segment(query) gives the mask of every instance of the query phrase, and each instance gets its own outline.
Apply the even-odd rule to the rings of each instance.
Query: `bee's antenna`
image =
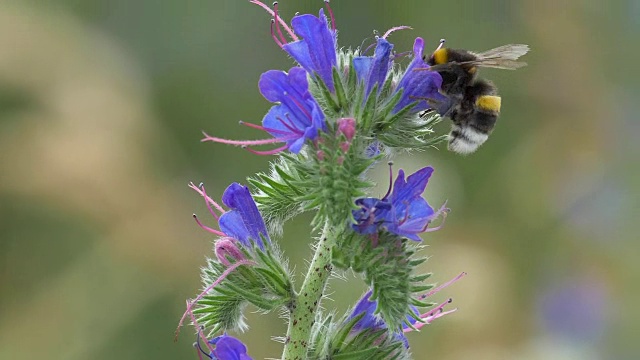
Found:
[[[443,38],[444,39],[440,39],[440,43],[436,50],[435,51],[439,50],[440,49],[441,49],[444,44],[446,40]]]

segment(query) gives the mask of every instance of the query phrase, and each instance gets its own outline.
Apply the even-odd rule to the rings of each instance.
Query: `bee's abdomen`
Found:
[[[468,154],[472,153],[487,140],[488,134],[481,131],[470,125],[453,125],[452,130],[449,135],[448,150],[461,154]]]

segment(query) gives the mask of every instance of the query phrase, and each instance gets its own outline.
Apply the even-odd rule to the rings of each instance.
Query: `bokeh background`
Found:
[[[218,0],[71,0],[41,1],[0,1],[0,359],[196,359],[191,328],[174,344],[172,335],[186,300],[199,290],[199,268],[211,251],[211,237],[193,223],[191,212],[207,214],[200,197],[187,188],[188,181],[203,181],[217,197],[228,184],[267,168],[268,159],[231,147],[199,142],[202,129],[222,137],[242,139],[261,135],[238,125],[238,120],[258,122],[270,106],[257,91],[258,76],[269,69],[288,69],[293,63],[269,38],[269,15],[246,1]],[[425,266],[440,284],[464,270],[470,275],[438,296],[442,300],[451,295],[459,311],[410,336],[415,359],[640,359],[640,255],[637,221],[640,214],[640,124],[637,120],[640,109],[640,4],[637,0],[395,1],[333,1],[342,46],[357,46],[374,32],[402,24],[415,28],[391,35],[398,51],[410,50],[414,37],[423,36],[432,47],[444,36],[452,47],[483,50],[507,43],[530,43],[529,66],[515,72],[486,70],[483,74],[499,85],[504,100],[501,118],[489,142],[468,158],[437,149],[394,159],[407,172],[431,163],[437,169],[425,197],[436,205],[448,198],[452,210],[444,230],[425,236],[431,258]],[[242,335],[255,359],[279,357],[281,345],[270,339],[286,331],[276,313],[264,316],[249,312],[250,331]],[[304,259],[310,256],[308,215],[288,223],[281,243],[300,275],[305,269]],[[349,273],[346,281],[332,280],[329,307],[344,311],[364,291],[362,284]],[[282,14],[289,19],[296,12],[317,12],[322,0],[297,1],[280,1]],[[385,169],[379,169],[380,189],[386,187]]]

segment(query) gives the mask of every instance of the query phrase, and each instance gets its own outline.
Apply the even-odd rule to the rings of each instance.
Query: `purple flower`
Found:
[[[325,117],[318,104],[309,92],[307,77],[305,70],[299,67],[292,67],[287,74],[285,71],[271,70],[262,74],[258,84],[260,91],[267,100],[277,104],[270,109],[263,119],[262,126],[241,122],[241,124],[267,132],[275,138],[259,140],[229,140],[210,136],[205,133],[205,138],[201,140],[242,146],[253,153],[261,155],[271,155],[287,149],[294,153],[298,153],[307,140],[316,140],[320,131],[326,131]],[[248,147],[283,142],[287,145],[268,151],[257,151]]]
[[[332,69],[337,66],[337,33],[333,13],[328,1],[324,2],[331,18],[331,28],[324,10],[320,10],[318,17],[310,14],[297,15],[292,19],[290,27],[279,15],[277,2],[275,2],[273,10],[259,0],[250,0],[250,2],[261,7],[273,16],[271,34],[274,42],[291,56],[311,75],[317,74],[333,93],[334,89]],[[290,41],[285,37],[284,33],[288,34]]]
[[[267,100],[279,104],[272,107],[263,119],[263,126],[265,130],[275,137],[287,143],[288,149],[294,153],[298,153],[307,139],[314,140],[318,137],[318,130],[326,131],[326,126],[322,110],[309,92],[306,72],[300,67],[291,68],[288,74],[282,71],[272,70],[261,75],[259,82],[259,88],[262,94]]]
[[[222,237],[221,244],[231,245],[228,241],[233,239],[239,242],[244,246],[250,249],[254,241],[263,251],[265,243],[270,244],[270,239],[263,219],[247,187],[237,183],[233,183],[227,187],[223,194],[222,199],[223,203],[229,207],[232,211],[225,211],[221,206],[208,196],[203,185],[197,186],[190,182],[189,186],[196,191],[204,198],[208,209],[211,214],[218,222],[220,230],[216,230],[201,223],[196,214],[192,215],[200,227],[209,232]],[[233,258],[239,259],[241,254],[237,252],[231,246],[224,249],[220,249],[222,255],[229,255]],[[215,208],[221,215],[216,214]]]
[[[362,234],[376,234],[381,229],[415,241],[420,241],[418,234],[427,231],[436,231],[439,227],[426,230],[429,223],[447,210],[444,206],[436,212],[421,196],[433,171],[432,167],[425,167],[412,174],[405,181],[405,174],[401,168],[392,188],[382,199],[374,198],[360,198],[355,202],[359,209],[352,211],[356,222],[353,226],[354,230]]]
[[[355,324],[351,330],[352,333],[358,333],[369,330],[374,331],[388,328],[387,324],[379,317],[375,315],[378,304],[376,300],[370,300],[373,291],[370,290],[361,298],[351,312],[347,320],[350,320],[363,313],[363,317]],[[456,311],[458,309],[443,311],[446,305],[451,303],[451,298],[438,305],[423,314],[414,306],[410,306],[414,316],[407,315],[406,320],[407,323],[400,329],[395,330],[393,334],[396,339],[403,342],[408,349],[409,345],[405,333],[412,331],[432,322],[436,319]],[[455,278],[419,297],[420,300],[424,300],[450,285],[466,275],[466,273],[462,273]],[[422,319],[422,322],[418,322],[416,318]]]
[[[239,340],[231,336],[225,334],[208,340],[207,348],[211,350],[208,354],[202,347],[199,342],[196,343],[200,351],[206,356],[213,360],[252,360],[252,358],[248,355],[246,346]]]
[[[373,87],[377,84],[378,86],[378,91],[380,91],[393,64],[391,57],[393,45],[383,38],[378,38],[375,50],[373,57],[363,56],[355,57],[353,60],[353,65],[358,79],[364,80],[366,92],[364,94],[368,96]]]
[[[321,9],[318,17],[310,14],[305,14],[294,17],[291,22],[292,27],[296,34],[302,37],[302,39],[288,43],[282,45],[282,48],[290,55],[311,75],[317,74],[330,90],[334,91],[333,77],[332,70],[337,64],[337,55],[336,50],[337,44],[336,33],[335,29],[330,28],[323,9]]]
[[[270,241],[265,224],[259,211],[249,191],[248,187],[233,182],[224,192],[222,198],[223,203],[233,210],[221,214],[219,221],[220,229],[229,236],[240,241],[244,246],[251,247],[251,239],[262,249],[264,249],[263,239],[269,243]]]
[[[432,100],[435,102],[447,101],[447,97],[439,93],[442,83],[442,77],[437,72],[426,70],[429,66],[423,59],[424,40],[418,37],[415,40],[413,49],[414,57],[397,86],[396,91],[402,89],[403,91],[401,98],[397,105],[394,107],[393,112],[396,113],[410,104],[415,102],[416,104],[411,111],[415,113],[431,108],[426,99]]]

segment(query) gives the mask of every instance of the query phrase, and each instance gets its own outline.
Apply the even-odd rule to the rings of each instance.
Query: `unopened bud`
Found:
[[[221,263],[226,266],[230,266],[229,257],[238,261],[246,259],[242,252],[237,245],[237,241],[230,237],[222,238],[215,242],[215,252],[216,256]]]
[[[338,120],[337,119],[338,127],[338,131],[339,133],[344,135],[349,142],[352,140],[355,135],[356,129],[356,122],[354,118],[342,118]]]

